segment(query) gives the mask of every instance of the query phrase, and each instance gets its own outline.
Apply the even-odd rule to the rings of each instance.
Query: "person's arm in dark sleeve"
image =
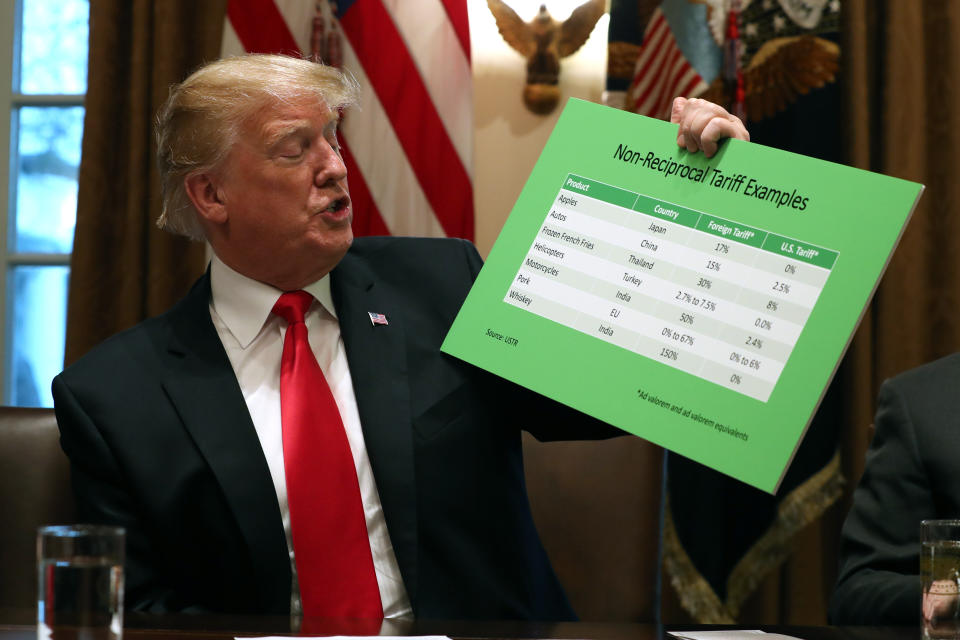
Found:
[[[830,606],[830,620],[835,624],[915,624],[920,618],[921,590],[919,576],[919,524],[922,519],[934,517],[936,513],[928,478],[923,467],[916,439],[916,426],[907,397],[901,393],[895,382],[888,381],[881,387],[875,424],[876,432],[867,454],[864,474],[854,494],[853,504],[842,529],[840,575]]]
[[[135,501],[127,490],[123,472],[94,422],[77,399],[61,375],[54,379],[52,387],[61,445],[70,460],[71,480],[79,522],[123,526],[126,531],[125,574],[125,609],[158,612],[194,610],[188,603],[180,602],[171,588],[164,586],[155,566],[158,557],[151,544],[148,525],[139,517]]]

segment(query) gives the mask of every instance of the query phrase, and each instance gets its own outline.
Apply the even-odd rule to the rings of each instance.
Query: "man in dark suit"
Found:
[[[915,624],[921,617],[921,585],[919,576],[920,522],[925,519],[960,517],[960,474],[957,470],[960,447],[960,414],[953,405],[960,385],[960,354],[955,354],[904,373],[886,381],[880,389],[875,425],[876,431],[867,454],[866,466],[842,531],[840,576],[830,606],[830,618],[836,624]],[[923,595],[927,618],[939,613],[934,609],[956,608],[957,599]]]
[[[81,519],[123,525],[127,530],[127,607],[151,610],[205,610],[393,617],[572,619],[572,612],[537,537],[524,490],[520,429],[542,438],[606,437],[619,432],[439,352],[439,346],[482,264],[474,248],[464,241],[389,238],[353,240],[345,169],[335,137],[340,112],[355,101],[356,87],[336,70],[306,61],[276,56],[250,56],[211,63],[174,88],[157,122],[164,205],[161,227],[209,242],[215,255],[208,272],[175,308],[108,340],[55,378],[53,389],[63,448],[69,455]],[[338,577],[322,596],[314,596],[316,569],[305,565],[315,552],[299,523],[325,511],[344,492],[309,483],[315,499],[305,506],[291,489],[291,455],[299,455],[295,476],[326,450],[303,452],[288,441],[288,419],[304,396],[328,396],[349,462],[363,538],[362,563],[374,573],[375,609],[359,608]],[[721,136],[747,137],[740,122],[714,104],[678,101],[679,144],[712,150]],[[288,353],[303,347],[321,373],[323,392],[289,395]],[[306,300],[302,318],[287,317],[280,311],[289,295]],[[320,563],[338,563],[339,546]],[[327,597],[340,599],[337,609],[325,609]]]

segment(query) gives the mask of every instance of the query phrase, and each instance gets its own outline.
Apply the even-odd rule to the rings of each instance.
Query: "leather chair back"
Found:
[[[0,522],[0,607],[35,608],[37,595],[36,540],[37,527],[46,524],[63,524],[73,522],[74,510],[69,478],[69,462],[59,445],[59,433],[53,410],[9,407],[0,407]]]
[[[524,459],[528,492],[535,521],[543,544],[574,608],[581,620],[601,622],[654,622],[656,618],[659,553],[662,462],[662,449],[631,435],[602,441],[540,442],[524,432]]]

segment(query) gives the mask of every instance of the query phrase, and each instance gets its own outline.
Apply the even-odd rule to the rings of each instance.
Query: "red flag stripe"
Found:
[[[469,62],[471,59],[471,54],[469,28],[468,13],[465,0],[442,0],[447,16],[455,31],[464,53]]]
[[[674,48],[670,53],[662,69],[661,77],[655,88],[655,91],[652,103],[655,115],[659,113],[662,102],[669,87],[672,82],[675,68],[678,62],[683,63],[683,55],[678,48]]]
[[[668,116],[673,97],[679,95],[686,95],[679,92],[688,85],[690,76],[699,77],[699,75],[687,64],[684,69],[678,69],[673,78],[666,94],[666,106],[661,107],[666,109]]]
[[[669,32],[666,21],[658,10],[645,34],[639,58],[635,66],[634,75],[630,86],[630,90],[646,79],[653,59],[662,53],[661,44]]]
[[[636,99],[636,105],[639,107],[648,103],[652,94],[657,88],[666,69],[667,61],[669,57],[675,50],[672,46],[672,35],[668,35],[668,42],[659,48],[657,55],[649,66],[645,69],[638,72],[645,76],[640,86],[642,90]],[[641,113],[646,113],[646,111],[641,111]]]
[[[674,65],[674,69],[669,80],[667,88],[667,97],[671,99],[673,95],[678,95],[676,92],[681,84],[685,83],[688,75],[692,70],[691,66],[685,60],[681,59],[678,63]]]
[[[358,0],[342,18],[341,25],[382,104],[386,111],[425,194],[447,235],[473,238],[473,218],[463,212],[472,212],[472,188],[469,177],[446,133],[417,69],[391,19],[381,4],[374,0]]]
[[[684,82],[688,74],[692,73],[696,73],[689,64],[682,52],[678,49],[675,59],[672,63],[668,75],[663,84],[661,95],[659,99],[658,116],[665,111],[669,114],[668,108],[670,105],[679,85]]]
[[[630,89],[629,94],[634,97],[636,103],[641,103],[647,99],[647,97],[652,90],[664,68],[665,61],[671,50],[668,44],[663,46],[659,46],[647,64],[642,68],[638,68],[634,81],[634,86]],[[669,32],[667,36],[669,39]]]
[[[684,96],[690,96],[694,90],[698,87],[698,85],[705,84],[703,80],[698,74],[694,73],[690,79],[683,88],[678,94]],[[702,93],[702,90],[697,94]]]
[[[299,56],[300,49],[287,24],[273,0],[229,0],[227,8],[228,19],[246,51],[252,53],[282,53]]]

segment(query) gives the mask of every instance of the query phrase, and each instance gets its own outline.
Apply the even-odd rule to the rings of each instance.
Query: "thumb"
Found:
[[[676,124],[680,122],[682,114],[688,100],[680,95],[674,98],[672,106],[670,118],[670,122]]]

